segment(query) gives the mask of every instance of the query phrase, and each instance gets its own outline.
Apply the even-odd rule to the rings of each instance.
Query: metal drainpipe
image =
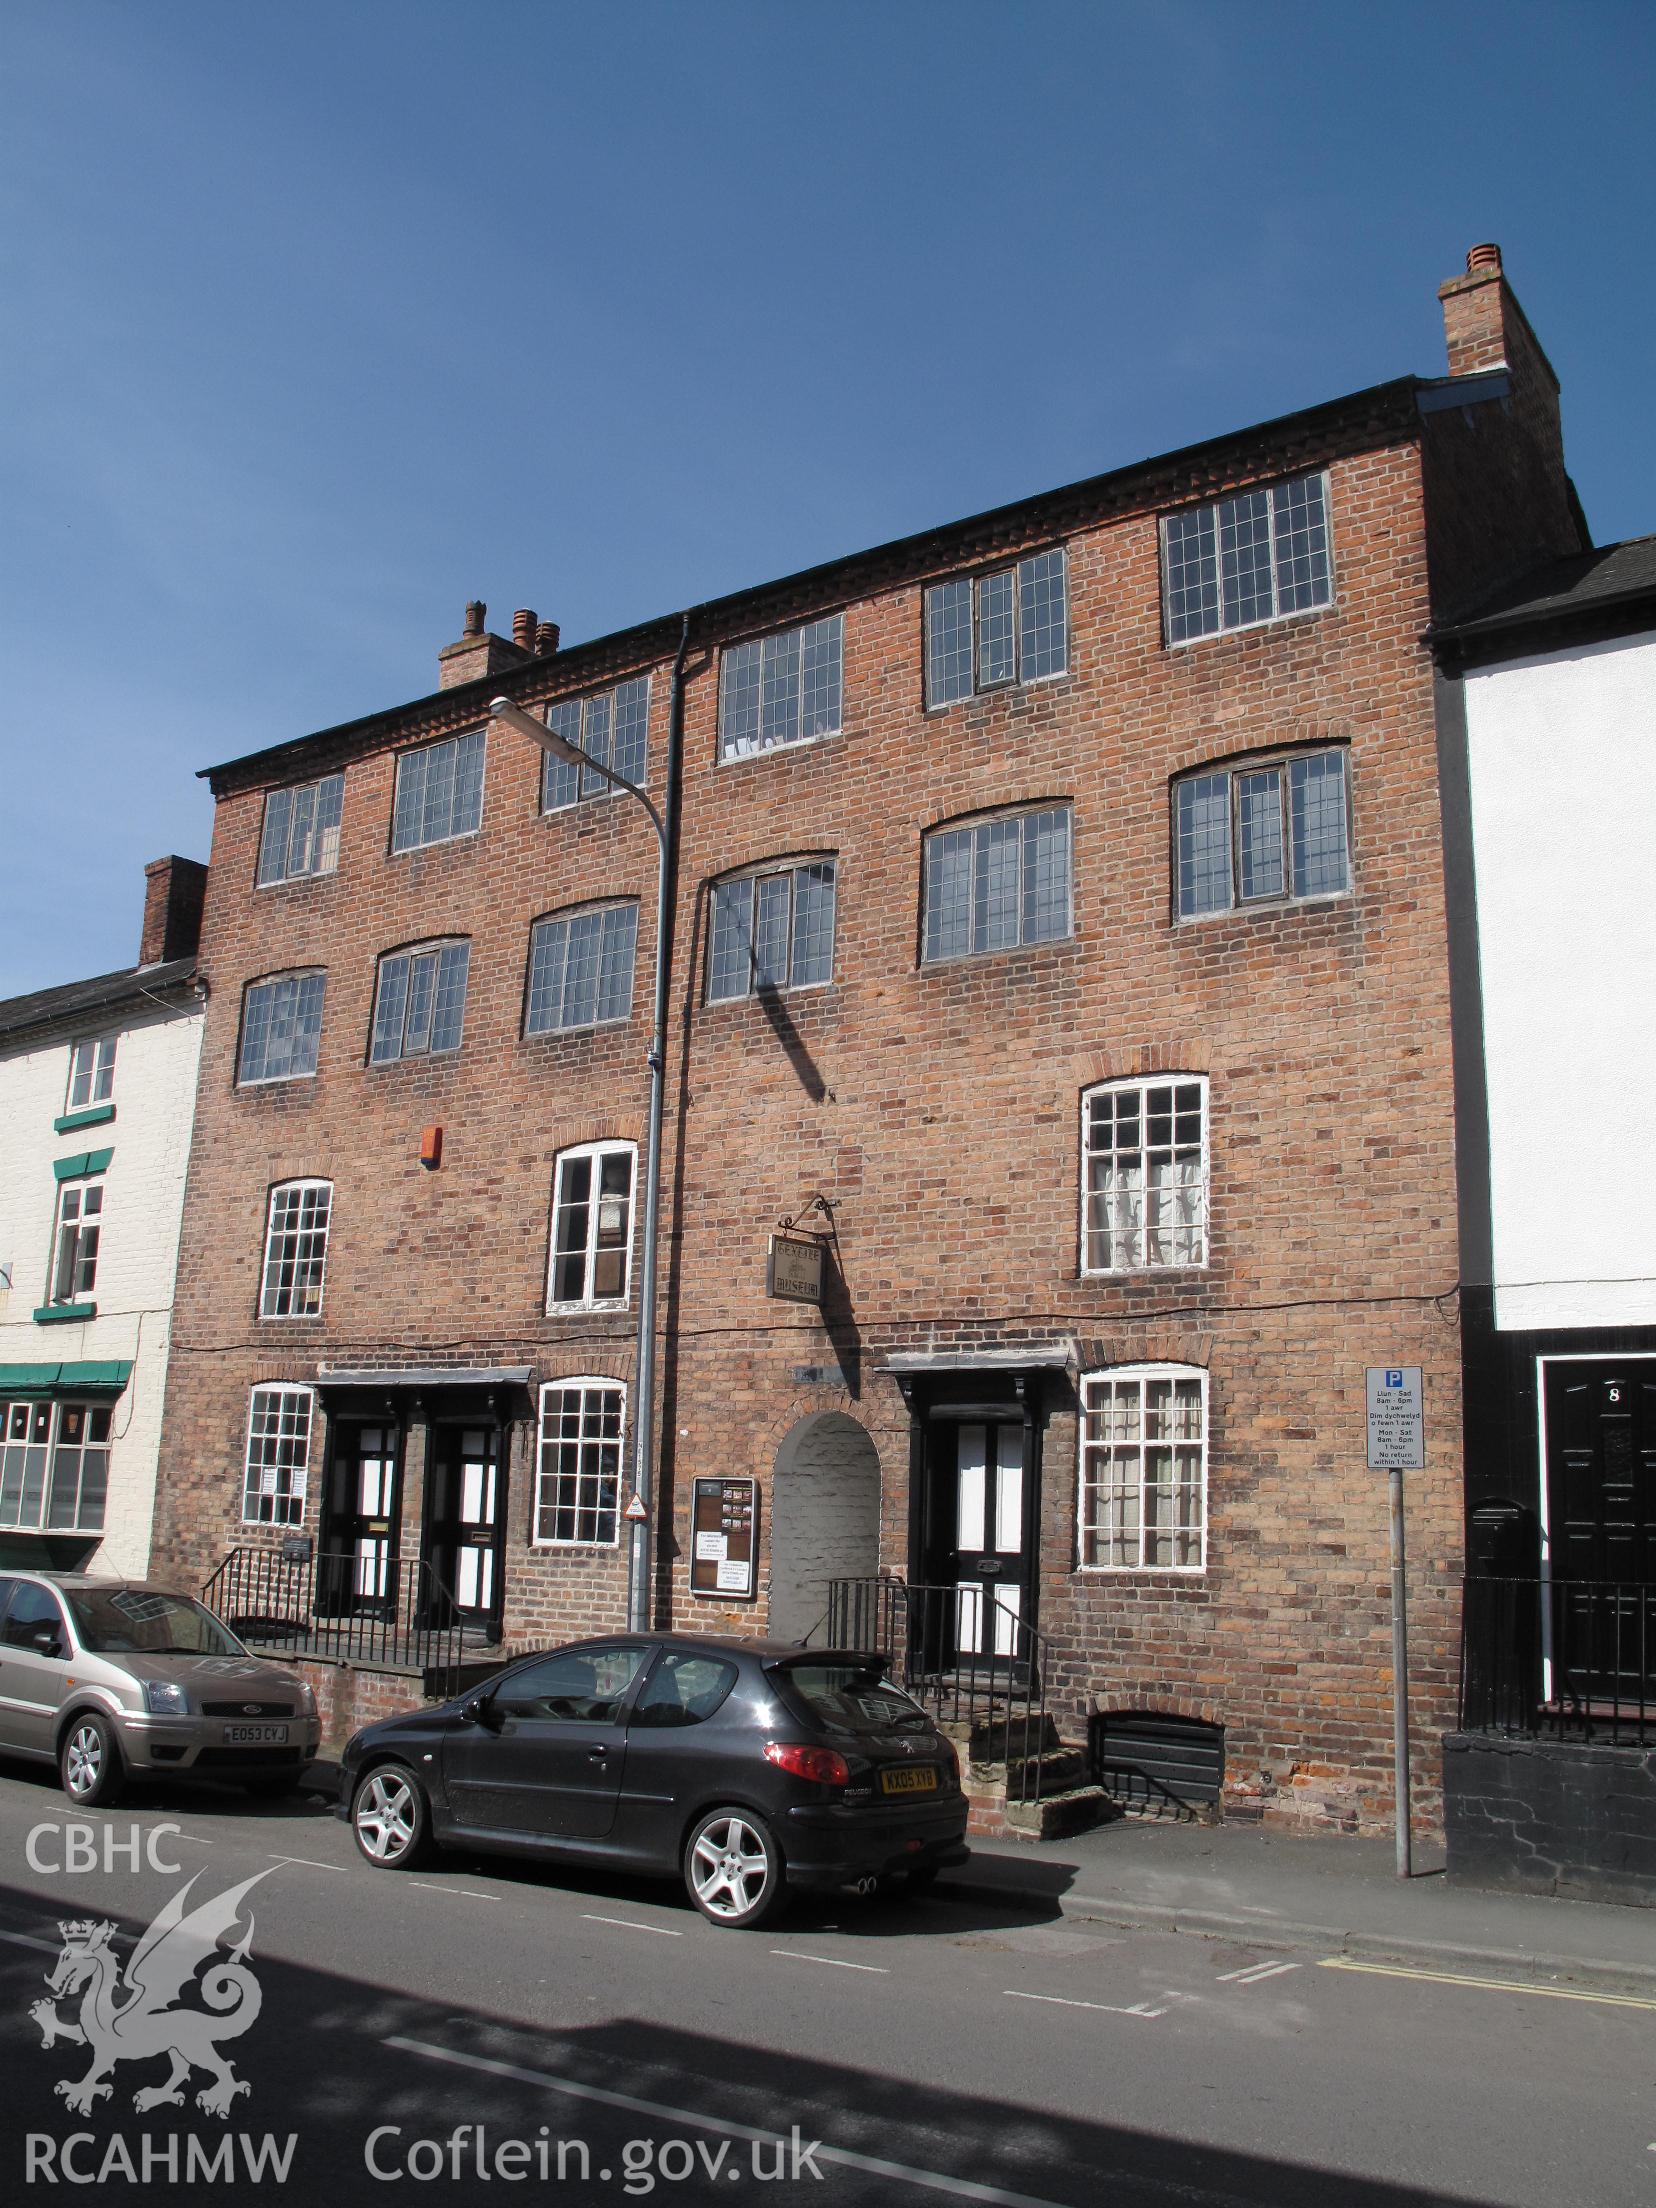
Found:
[[[649,1060],[651,1080],[646,1156],[646,1178],[635,1399],[635,1493],[645,1508],[646,1518],[635,1526],[629,1565],[628,1624],[633,1632],[650,1630],[655,1532],[653,1516],[655,1327],[658,1233],[667,1010],[670,981],[671,918],[678,827],[683,739],[684,675],[693,609],[685,610],[671,681],[668,752],[658,890],[653,1021]]]

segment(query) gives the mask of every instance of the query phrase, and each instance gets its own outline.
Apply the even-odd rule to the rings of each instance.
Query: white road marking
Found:
[[[1005,1997],[1017,1998],[1080,2009],[1152,2019],[1168,2014],[1166,2008],[1152,2007],[1145,2003],[1129,2006],[1115,2005],[1003,1988]]]
[[[506,2079],[537,2085],[571,2097],[638,2114],[660,2118],[741,2139],[786,2147],[791,2143],[779,2132],[723,2119],[562,2078],[554,2074],[461,2052],[393,2035],[382,2042],[386,2047]],[[1060,2203],[815,2142],[815,2160],[903,2181],[963,2198],[990,2204],[990,2208],[1060,2208]]]
[[[409,1881],[410,1885],[421,1889],[461,1895],[467,1898],[478,1898],[493,1902],[500,1900],[500,1896],[480,1890],[461,1889],[437,1882]]]
[[[176,1828],[172,1836],[199,1845],[210,1845],[215,1844],[211,1839],[196,1835],[181,1828]]]
[[[1254,1984],[1269,1978],[1296,1970],[1303,1966],[1291,1961],[1267,1959],[1267,1960],[1220,1975],[1218,1983]]]
[[[1318,1967],[1515,1994],[1624,2007],[1650,2011],[1656,2010],[1656,2000],[1623,1995],[1524,1984],[1519,1982],[1407,1968],[1335,1957],[1320,1959]]]
[[[314,1859],[300,1858],[284,1855],[275,1855],[270,1858],[274,1862],[301,1865],[331,1871],[338,1871],[347,1867],[345,1866],[321,1862]]]
[[[795,1959],[875,1974],[891,1974],[887,1966],[873,1966],[807,1952],[772,1949],[771,1954],[788,1959]]]
[[[583,1920],[626,1928],[640,1930],[660,1936],[684,1937],[682,1929],[653,1925],[641,1920],[620,1919],[582,1911]]]

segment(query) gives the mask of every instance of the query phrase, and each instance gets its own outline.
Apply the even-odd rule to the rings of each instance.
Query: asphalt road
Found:
[[[253,1804],[225,1790],[149,1796],[107,1812],[73,1813],[49,1778],[11,1765],[0,1776],[0,2199],[58,2196],[90,2181],[123,2197],[413,2204],[814,2201],[835,2208],[956,2200],[1076,2208],[1393,2208],[1445,2200],[1558,2208],[1656,2202],[1656,2003],[1384,1969],[1314,1953],[1075,1925],[976,1900],[814,1900],[757,1934],[716,1930],[672,1887],[467,1859],[401,1875],[371,1870],[322,1803]],[[86,2114],[61,2095],[92,2067],[89,2049],[62,2035],[47,2049],[36,2003],[74,2026],[96,1985],[49,1994],[69,1924],[116,1926],[108,1957],[89,1976],[125,1974],[137,1941],[192,1875],[191,1907],[261,1874],[244,1902],[256,1928],[220,2004],[244,2023],[219,2049],[246,2088],[221,2116],[196,2105],[209,2073],[192,2069],[176,2102],[134,2107],[134,2094],[168,2085],[165,2052],[115,2062]]]

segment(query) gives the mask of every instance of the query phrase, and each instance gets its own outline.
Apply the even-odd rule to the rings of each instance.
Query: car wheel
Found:
[[[786,1899],[785,1872],[779,1848],[764,1822],[751,1812],[723,1806],[703,1817],[692,1831],[683,1856],[686,1887],[697,1908],[715,1924],[736,1929],[755,1928],[773,1919]]]
[[[125,1785],[125,1772],[112,1727],[106,1718],[95,1712],[83,1712],[71,1720],[63,1736],[59,1753],[60,1780],[64,1791],[78,1806],[105,1806],[117,1801]]]
[[[375,1868],[404,1869],[417,1865],[429,1847],[429,1811],[424,1792],[412,1774],[398,1765],[383,1765],[369,1773],[359,1784],[352,1799],[351,1821],[359,1849]]]

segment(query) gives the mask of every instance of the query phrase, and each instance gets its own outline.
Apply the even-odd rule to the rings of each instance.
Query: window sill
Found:
[[[1235,921],[1325,908],[1354,901],[1354,889],[1349,888],[1303,897],[1258,899],[1198,913],[1174,916],[1173,927],[1179,930],[1228,921]]]
[[[1203,1280],[1209,1277],[1212,1269],[1210,1258],[1204,1258],[1176,1264],[1139,1266],[1105,1269],[1082,1268],[1076,1277],[1080,1285],[1101,1284],[1136,1284],[1150,1285],[1169,1279]]]
[[[388,854],[389,859],[413,857],[422,852],[478,840],[482,830],[478,827],[421,842],[402,846],[393,844]]]
[[[87,1321],[95,1317],[97,1309],[95,1302],[73,1304],[60,1304],[37,1307],[33,1314],[34,1322],[41,1325],[62,1324]]]
[[[839,727],[793,738],[784,738],[757,745],[750,749],[726,751],[721,744],[716,764],[720,767],[749,763],[781,753],[795,752],[828,742],[844,734],[843,724]]]
[[[1338,602],[1333,595],[1322,604],[1269,615],[1258,620],[1210,630],[1178,639],[1164,638],[1164,650],[1171,652],[1185,651],[1200,645],[1220,642],[1227,638],[1258,633],[1266,629],[1281,627],[1306,621],[1335,610]]]
[[[116,1116],[116,1108],[111,1102],[60,1115],[54,1122],[54,1132],[60,1134],[72,1132],[113,1121]]]
[[[1074,1569],[1077,1577],[1098,1580],[1130,1581],[1136,1583],[1164,1580],[1185,1584],[1205,1578],[1207,1567],[1205,1563],[1197,1566],[1149,1565],[1134,1566],[1122,1565],[1095,1565],[1077,1564]]]
[[[1053,673],[977,687],[956,697],[933,703],[928,701],[923,708],[926,718],[936,717],[973,704],[1027,693],[1064,684],[1071,678],[1072,670],[1067,667]]]

